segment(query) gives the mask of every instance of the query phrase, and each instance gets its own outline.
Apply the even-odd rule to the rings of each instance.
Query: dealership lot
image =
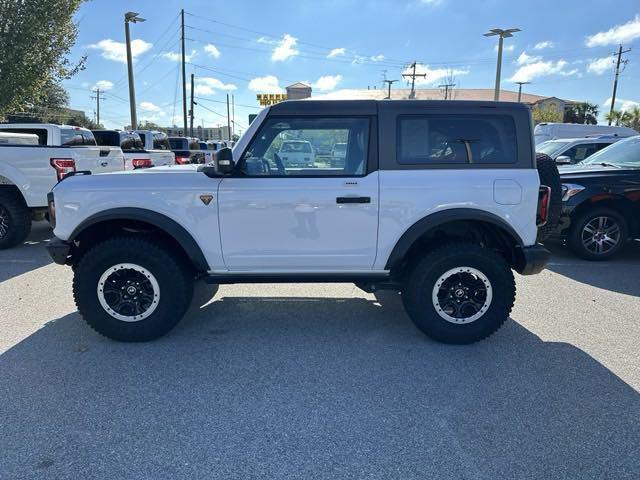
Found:
[[[191,311],[174,331],[156,342],[127,345],[106,340],[90,330],[77,314],[71,294],[71,269],[52,264],[42,246],[52,234],[45,224],[37,224],[26,245],[0,253],[0,478],[254,478],[476,478],[637,478],[640,467],[640,243],[633,244],[611,262],[585,263],[558,246],[548,270],[537,276],[517,278],[518,296],[510,321],[489,340],[469,346],[448,346],[430,341],[414,328],[395,295],[370,296],[349,284],[295,285],[262,285],[198,286]]]

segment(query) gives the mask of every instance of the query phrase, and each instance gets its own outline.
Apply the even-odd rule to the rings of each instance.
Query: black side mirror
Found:
[[[217,172],[221,174],[227,175],[233,173],[235,167],[235,163],[233,159],[232,150],[227,147],[221,149],[216,152],[214,160]]]

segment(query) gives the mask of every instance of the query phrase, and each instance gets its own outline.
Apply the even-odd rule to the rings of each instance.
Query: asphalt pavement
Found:
[[[639,479],[640,470],[640,243],[633,244],[617,259],[599,264],[578,260],[562,247],[553,247],[554,256],[548,270],[537,276],[517,278],[517,301],[510,320],[490,339],[470,346],[442,345],[427,339],[410,323],[396,294],[369,295],[348,284],[264,285],[198,286],[191,310],[174,331],[158,341],[142,344],[121,344],[102,338],[85,325],[77,313],[71,295],[71,269],[51,264],[42,246],[52,234],[45,224],[38,224],[25,246],[0,252],[0,479],[349,479]]]

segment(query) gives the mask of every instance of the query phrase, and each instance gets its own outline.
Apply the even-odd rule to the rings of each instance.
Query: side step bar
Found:
[[[304,274],[306,273],[260,274],[224,273],[226,274],[209,274],[204,277],[205,283],[216,284],[257,283],[346,283],[369,284],[386,283],[392,279],[388,273],[356,274],[324,273]]]

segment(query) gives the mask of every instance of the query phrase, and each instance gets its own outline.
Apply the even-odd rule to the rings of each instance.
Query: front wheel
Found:
[[[568,245],[575,254],[582,258],[589,260],[606,260],[615,255],[624,245],[628,237],[628,227],[624,217],[614,210],[607,208],[596,208],[577,216],[572,222],[572,226],[568,235]]]
[[[118,341],[137,342],[155,339],[167,333],[178,323],[189,306],[193,293],[193,278],[188,267],[161,245],[148,239],[129,237],[116,237],[97,244],[84,253],[76,266],[73,282],[74,298],[79,311],[87,323],[100,334]]]
[[[508,318],[515,300],[515,284],[513,274],[507,262],[492,250],[472,244],[456,243],[433,250],[419,261],[407,278],[402,296],[406,311],[418,329],[433,339],[446,343],[459,344],[468,344],[484,339],[499,329]]]

